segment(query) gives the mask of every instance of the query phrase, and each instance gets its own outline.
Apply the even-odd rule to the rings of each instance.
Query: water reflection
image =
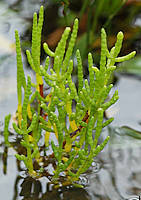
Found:
[[[140,196],[136,196],[132,197],[126,200],[140,200]]]
[[[34,200],[50,199],[78,200],[76,199],[88,200],[92,199],[97,200],[114,200],[112,199],[121,200],[138,200],[141,193],[141,162],[140,158],[141,152],[141,144],[139,147],[139,144],[135,145],[138,140],[124,136],[114,135],[114,132],[111,138],[111,144],[97,157],[96,161],[86,174],[83,175],[80,179],[80,183],[84,185],[84,189],[77,188],[70,186],[63,187],[56,189],[54,185],[50,183],[49,179],[45,176],[40,178],[36,180],[30,177],[25,173],[24,168],[21,163],[17,162],[15,167],[11,169],[11,164],[16,162],[14,156],[14,152],[12,152],[11,148],[9,149],[2,144],[1,145],[1,149],[3,161],[3,173],[7,175],[3,176],[2,174],[3,185],[5,182],[7,187],[13,188],[12,197],[13,200]],[[5,181],[11,179],[11,172],[14,176],[13,178],[14,182],[11,186],[11,182]],[[122,137],[122,143],[119,143],[119,137]],[[12,198],[8,197],[4,198],[5,200],[9,200]],[[2,195],[2,189],[0,186],[0,192]],[[17,139],[14,145],[18,144]],[[129,146],[126,145],[127,139]],[[134,146],[129,145],[134,143]],[[116,147],[116,141],[118,145]],[[0,162],[0,168],[2,168]]]
[[[18,27],[19,32],[21,33],[29,23],[25,20],[17,13],[12,11],[9,7],[8,3],[5,2],[7,1],[0,1],[0,22],[1,20],[0,27],[0,77],[0,95],[1,93],[0,100],[0,115],[1,121],[4,117],[4,116],[10,113],[13,113],[16,109],[17,102],[16,93],[16,57],[14,41],[14,30]]]
[[[1,156],[0,163],[0,169],[3,169],[3,171],[0,170],[1,181],[0,188],[0,194],[2,195],[3,199],[7,200],[11,199],[11,197],[7,193],[3,193],[3,188],[8,187],[12,192],[12,198],[14,200],[19,200],[23,199],[28,200],[32,199],[36,200],[49,199],[71,199],[77,199],[81,198],[82,200],[86,200],[90,199],[90,197],[88,193],[85,189],[75,188],[71,186],[61,187],[58,190],[55,185],[51,184],[50,180],[51,179],[47,176],[48,172],[42,177],[38,179],[35,179],[31,177],[29,177],[23,164],[23,163],[15,159],[15,153],[17,152],[19,153],[24,151],[20,144],[20,137],[15,137],[15,135],[11,132],[9,137],[9,141],[11,145],[9,148],[4,144],[3,134],[1,131],[0,138],[0,158]],[[80,179],[79,184],[84,185],[84,186],[88,185],[88,181],[87,176],[82,176]],[[13,163],[16,166],[12,167]],[[11,180],[11,173],[13,177]]]
[[[113,129],[109,129],[110,131],[108,134],[112,135],[111,136],[110,142],[104,151],[99,154],[89,171],[85,175],[80,178],[80,183],[84,185],[86,189],[81,189],[70,187],[63,187],[60,189],[56,189],[49,181],[45,176],[41,178],[36,180],[26,175],[24,166],[22,162],[17,162],[14,156],[16,151],[22,151],[19,145],[20,143],[20,138],[16,138],[14,134],[11,133],[9,139],[12,144],[13,148],[8,148],[4,145],[3,141],[2,131],[0,137],[0,174],[1,178],[0,185],[0,193],[3,197],[4,200],[11,200],[11,195],[13,198],[13,200],[28,199],[67,199],[77,199],[112,200],[114,199],[119,200],[130,200],[138,197],[141,193],[141,161],[140,157],[141,153],[141,141],[129,136],[125,135],[120,135],[115,132],[113,127]],[[3,188],[8,188],[11,192],[7,193]],[[15,151],[12,151],[14,147]],[[106,131],[103,133],[106,134]]]
[[[49,179],[45,176],[36,180],[26,175],[25,170],[22,162],[16,161],[14,155],[15,153],[12,148],[8,148],[4,145],[3,140],[2,131],[0,137],[0,170],[1,168],[0,174],[1,178],[0,187],[0,194],[2,194],[4,200],[11,200],[12,195],[13,200],[19,200],[23,199],[28,200],[33,199],[37,200],[46,199],[64,199],[68,200],[73,199],[75,200],[80,199],[85,200],[89,199],[100,200],[114,200],[112,199],[121,200],[137,200],[141,194],[141,161],[140,157],[141,153],[141,140],[131,137],[125,134],[117,134],[116,129],[112,128],[108,130],[110,131],[105,131],[104,134],[110,134],[111,137],[110,142],[104,151],[99,154],[92,166],[80,179],[80,184],[85,185],[84,189],[75,188],[71,186],[65,187],[61,187],[60,189],[56,189],[54,185],[50,183]],[[9,139],[15,151],[22,151],[19,145],[20,143],[20,138],[16,138],[14,134],[10,133]],[[10,197],[4,190],[5,186],[6,187],[11,190]]]
[[[36,180],[30,177],[23,178],[19,176],[18,176],[15,182],[15,190],[13,198],[13,200],[20,200],[18,199],[25,200],[42,200],[46,199],[51,200],[58,200],[62,199],[67,200],[81,200],[79,199],[85,200],[89,200],[91,199],[89,194],[88,193],[85,189],[70,187],[63,187],[59,189],[55,189],[53,185],[48,182],[47,182],[44,180]]]
[[[2,158],[3,162],[3,173],[6,174],[7,174],[7,163],[8,151],[8,147],[5,147],[4,150]]]

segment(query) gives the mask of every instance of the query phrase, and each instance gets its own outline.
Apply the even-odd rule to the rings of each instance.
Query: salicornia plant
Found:
[[[101,52],[100,67],[94,67],[92,55],[90,52],[88,55],[88,60],[89,78],[84,80],[83,73],[83,69],[81,57],[79,50],[76,51],[75,57],[77,61],[78,77],[78,89],[72,80],[72,72],[74,64],[72,56],[78,29],[78,19],[75,19],[72,31],[68,26],[65,30],[60,41],[57,46],[55,52],[51,51],[45,42],[43,46],[45,51],[48,55],[43,65],[40,64],[41,35],[43,22],[43,7],[41,6],[38,20],[35,12],[33,19],[32,42],[31,53],[28,49],[26,52],[28,61],[31,67],[35,71],[36,77],[36,83],[32,83],[30,76],[26,78],[24,74],[18,31],[15,31],[17,59],[17,83],[18,105],[17,113],[18,119],[18,126],[13,122],[13,126],[16,133],[21,136],[21,145],[25,148],[26,153],[21,154],[16,154],[17,159],[23,161],[30,175],[35,177],[44,175],[49,173],[47,166],[52,163],[53,171],[51,181],[57,182],[62,175],[68,184],[76,183],[82,173],[86,172],[91,165],[98,153],[102,151],[109,139],[109,135],[101,144],[97,143],[103,128],[112,122],[113,118],[104,121],[104,111],[118,100],[118,90],[114,93],[110,100],[106,100],[113,85],[109,83],[110,76],[116,68],[115,63],[125,61],[135,56],[135,51],[123,57],[118,57],[122,45],[123,37],[123,33],[119,32],[117,36],[117,40],[114,47],[109,51],[107,47],[106,33],[104,29],[101,30]],[[35,162],[38,164],[38,168],[33,167]],[[6,134],[5,130],[5,137],[6,143],[8,143]],[[50,88],[45,92],[45,88]],[[24,91],[22,95],[22,90]]]

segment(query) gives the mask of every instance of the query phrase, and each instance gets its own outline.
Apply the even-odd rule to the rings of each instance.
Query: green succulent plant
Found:
[[[50,158],[54,159],[52,182],[58,182],[61,175],[65,176],[66,184],[74,184],[79,179],[80,175],[88,170],[98,153],[102,151],[109,139],[109,135],[101,144],[98,144],[98,140],[102,132],[102,129],[113,121],[113,117],[104,122],[104,111],[107,109],[119,99],[117,89],[110,100],[106,100],[113,85],[108,82],[112,73],[116,68],[115,63],[125,61],[135,56],[135,51],[123,57],[118,57],[118,55],[122,46],[123,37],[123,33],[119,32],[117,36],[117,40],[114,47],[109,51],[107,47],[106,33],[104,29],[101,30],[101,52],[100,67],[95,67],[93,63],[92,53],[88,53],[88,60],[89,78],[84,80],[83,73],[83,69],[81,57],[79,50],[76,51],[75,57],[77,61],[78,77],[78,88],[76,88],[75,84],[72,80],[72,72],[74,64],[72,57],[78,30],[78,19],[75,19],[72,31],[68,26],[65,30],[60,41],[57,46],[55,52],[51,51],[45,42],[43,46],[45,51],[48,56],[46,57],[45,64],[41,65],[40,60],[41,36],[43,21],[43,6],[41,6],[38,20],[35,12],[33,19],[32,44],[31,53],[28,49],[26,52],[28,61],[36,76],[36,83],[32,83],[30,77],[25,77],[23,68],[20,43],[18,31],[15,31],[17,59],[17,84],[18,106],[17,112],[18,118],[18,126],[13,122],[13,127],[16,133],[21,136],[21,144],[26,150],[26,154],[16,154],[16,158],[24,162],[30,176],[36,177],[42,174],[45,170],[43,163],[45,158],[51,163]],[[7,132],[8,128],[8,123],[5,124],[5,140],[8,144],[8,136]],[[45,95],[44,90],[45,87],[49,87],[48,94]],[[38,170],[34,168],[34,164],[35,160],[39,166]],[[33,104],[35,98],[37,103],[37,110]],[[43,145],[39,145],[39,141],[42,141]],[[49,147],[51,147],[52,152],[48,151]],[[53,140],[53,134],[57,140]],[[24,92],[22,95],[22,88]],[[44,156],[42,155],[44,151]]]

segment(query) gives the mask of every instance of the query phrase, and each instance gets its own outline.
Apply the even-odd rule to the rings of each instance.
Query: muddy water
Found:
[[[33,179],[26,176],[24,172],[18,170],[16,160],[14,156],[15,152],[12,148],[8,149],[8,160],[4,159],[4,147],[0,145],[0,199],[5,200],[21,200],[23,199],[28,200],[49,199],[57,200],[61,199],[70,200],[117,200],[128,199],[133,200],[138,199],[141,194],[141,141],[125,135],[119,135],[110,129],[111,130],[106,129],[102,132],[104,136],[110,133],[111,137],[110,142],[105,149],[96,159],[92,167],[85,175],[81,177],[81,183],[85,185],[84,189],[74,188],[70,187],[62,188],[58,190],[54,189],[52,191],[53,186],[49,184],[48,180],[44,177],[36,181]],[[0,46],[0,118],[2,122],[4,117],[7,113],[13,113],[16,109],[17,104],[16,91],[16,67],[14,43],[14,29],[18,27],[20,34],[28,25],[28,21],[24,19],[24,8],[29,4],[22,4],[24,5],[21,10],[21,16],[11,9],[9,7],[8,1],[0,1],[0,18],[3,23],[0,24],[0,41],[4,41],[3,45]],[[116,87],[119,92],[120,99],[115,106],[111,107],[107,113],[108,116],[114,116],[115,120],[111,126],[116,126],[127,125],[136,129],[141,130],[141,127],[139,123],[141,120],[141,110],[140,106],[141,92],[141,81],[125,76],[126,77],[121,76]],[[32,12],[39,8],[39,4],[37,3],[34,8],[31,6],[31,12],[28,12],[30,9],[26,10],[27,16],[30,17]],[[4,169],[3,160],[7,163],[7,169]],[[4,141],[0,132],[0,142]],[[6,16],[10,16],[10,20]]]

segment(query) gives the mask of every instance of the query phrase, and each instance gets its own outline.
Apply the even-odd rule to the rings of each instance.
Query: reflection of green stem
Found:
[[[9,144],[10,144],[8,139],[9,135],[9,133],[8,128],[11,116],[10,114],[6,116],[5,119],[4,134],[3,132],[4,136],[4,139],[6,147],[7,146],[9,146]]]
[[[3,173],[6,174],[7,174],[7,162],[8,152],[8,148],[7,145],[4,149],[3,156],[2,154],[3,167]]]

